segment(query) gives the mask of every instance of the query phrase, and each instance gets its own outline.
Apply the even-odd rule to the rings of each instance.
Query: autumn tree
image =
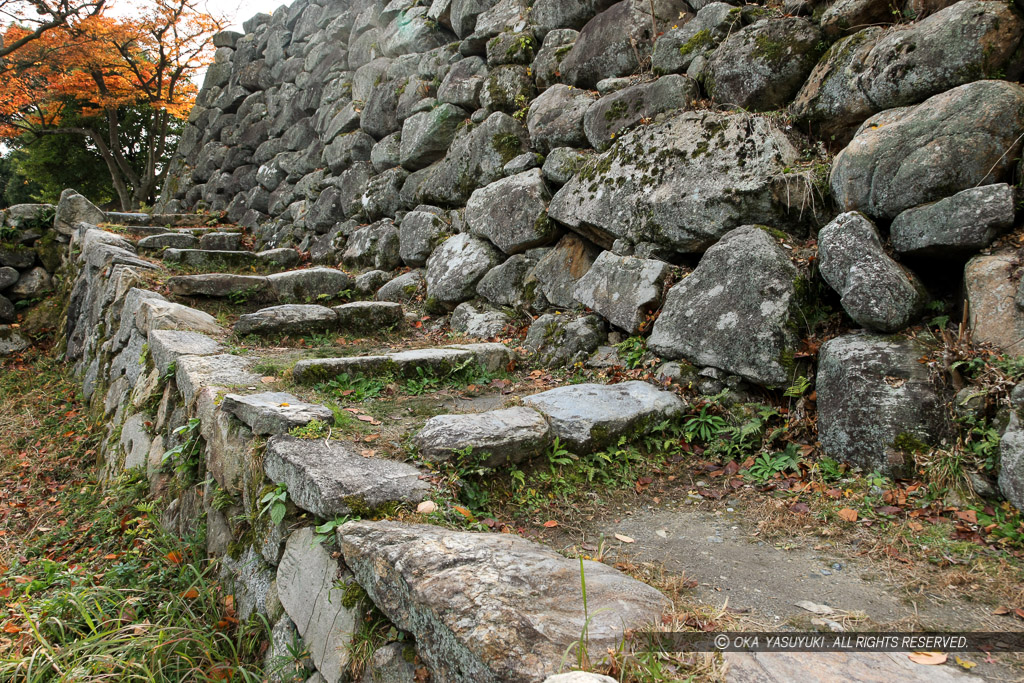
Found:
[[[71,20],[27,42],[6,57],[8,68],[0,72],[0,137],[26,144],[43,136],[72,134],[85,137],[103,160],[122,208],[128,210],[153,201],[166,169],[166,163],[178,124],[187,117],[198,91],[193,77],[212,58],[211,38],[222,23],[198,8],[198,0],[148,0],[134,4],[132,17],[115,17],[104,11]],[[3,35],[4,45],[16,44],[32,29],[17,23],[9,25]]]
[[[0,44],[0,70],[6,69],[9,64],[7,60],[8,56],[18,52],[30,42],[42,37],[48,32],[61,27],[69,25],[76,20],[102,13],[108,0],[0,0],[0,23],[15,23],[27,30],[16,36],[4,36]]]

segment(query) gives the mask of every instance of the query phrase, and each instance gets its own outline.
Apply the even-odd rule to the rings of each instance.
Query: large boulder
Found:
[[[979,255],[968,262],[964,271],[964,286],[968,303],[969,321],[974,342],[991,344],[1006,354],[1016,356],[1024,354],[1024,308],[1021,304],[1024,300],[1019,282],[1019,262],[1016,251],[1003,250],[989,255]]]
[[[477,284],[485,274],[502,260],[499,252],[489,243],[479,238],[463,233],[450,238],[434,251],[427,263],[426,282],[428,304],[451,308],[462,302],[473,298]]]
[[[584,130],[584,117],[596,98],[591,92],[560,84],[552,86],[534,100],[530,106],[527,118],[527,126],[533,146],[539,151],[545,153],[557,147],[579,147],[585,145],[587,140]]]
[[[798,17],[774,17],[763,19],[732,34],[720,45],[710,58],[704,77],[705,87],[712,99],[721,104],[757,111],[777,109],[789,102],[801,87],[818,60],[822,34],[811,21]]]
[[[695,17],[689,21],[679,23],[658,38],[652,56],[652,67],[655,74],[685,74],[695,59],[708,57],[720,43],[742,24],[742,11],[727,2],[713,2],[700,8]]]
[[[444,206],[463,206],[473,191],[503,177],[503,166],[527,149],[529,145],[528,133],[521,123],[505,113],[495,111],[479,126],[465,125],[456,136],[445,158],[430,169],[429,174],[419,189],[417,200]]]
[[[535,410],[524,407],[513,407],[507,409],[471,414],[441,415],[431,418],[415,436],[414,441],[421,456],[433,462],[448,461],[460,453],[468,452],[477,458],[483,467],[501,467],[521,462],[543,454],[553,439],[547,419]]]
[[[918,342],[861,334],[852,334],[831,339],[821,346],[816,384],[819,440],[825,454],[838,460],[855,464],[867,471],[878,471],[884,474],[909,474],[914,470],[914,454],[937,444],[949,433],[946,418],[946,402],[927,364],[920,361],[929,351]]]
[[[821,137],[835,135],[840,143],[846,142],[858,124],[873,114],[882,110],[914,104],[956,86],[1000,74],[1014,57],[1024,33],[1024,23],[1009,5],[981,0],[963,0],[921,21],[885,31],[875,28],[866,29],[837,43],[821,61],[799,94],[792,108],[797,121],[810,124]]]
[[[400,264],[400,245],[399,232],[391,219],[385,219],[376,223],[360,228],[353,232],[348,241],[346,250],[342,255],[342,262],[348,265],[358,267],[372,267],[379,270],[392,270]]]
[[[635,126],[643,121],[653,119],[656,115],[678,109],[688,108],[699,95],[699,88],[695,80],[676,75],[668,75],[653,81],[630,86],[605,96],[587,109],[583,124],[587,140],[594,149],[603,150],[610,146],[615,138],[624,131]]]
[[[651,350],[667,358],[685,358],[697,365],[714,367],[762,385],[779,386],[793,380],[793,354],[798,342],[794,327],[799,320],[797,287],[798,273],[786,253],[764,229],[754,226],[743,226],[732,231],[705,253],[698,266],[692,273],[669,291],[661,314],[654,326],[648,345]]]
[[[616,255],[608,250],[598,257],[589,270],[575,285],[573,295],[577,301],[600,314],[611,323],[631,334],[639,332],[648,314],[659,307],[662,299],[665,282],[670,270],[667,262]]]
[[[871,217],[891,219],[907,209],[946,197],[975,186],[1001,182],[1009,176],[1020,151],[1024,120],[1024,87],[1004,81],[980,81],[958,87],[930,98],[920,105],[888,110],[868,119],[848,146],[836,156],[831,172],[830,183],[839,206],[846,211],[860,210]]]
[[[543,546],[514,535],[459,532],[435,526],[390,522],[354,521],[339,527],[338,540],[344,560],[374,603],[398,628],[412,632],[419,655],[437,680],[462,680],[480,683],[535,683],[558,671],[564,655],[586,631],[588,651],[595,661],[620,644],[626,629],[639,628],[659,619],[668,602],[658,591],[603,564],[585,560],[583,566],[587,592],[587,611],[580,596],[581,564]]]
[[[601,252],[600,248],[578,235],[569,233],[565,235],[554,247],[540,258],[529,272],[525,281],[524,300],[534,300],[537,289],[550,304],[558,308],[569,309],[575,308],[577,303],[573,293],[576,284],[590,269]]]
[[[73,235],[78,223],[83,222],[95,226],[106,221],[106,214],[82,195],[71,189],[63,190],[58,203],[54,220],[54,229],[64,235]]]
[[[593,314],[577,318],[558,314],[548,314],[540,315],[531,325],[523,344],[532,353],[532,358],[538,365],[546,367],[560,367],[582,362],[608,339],[604,323],[601,318]]]
[[[1016,412],[1012,412],[1009,423],[999,442],[999,457],[1000,471],[998,479],[999,490],[1010,503],[1019,510],[1024,509],[1024,429]]]
[[[596,16],[584,26],[571,50],[562,61],[561,72],[564,81],[585,89],[593,89],[599,81],[605,78],[631,75],[639,67],[638,56],[639,46],[652,45],[657,34],[676,23],[688,10],[687,4],[681,0],[628,0],[623,0]],[[654,17],[650,14],[653,5]]]
[[[894,332],[906,327],[922,309],[927,300],[926,291],[914,274],[902,267],[886,254],[878,231],[874,224],[860,213],[850,212],[842,214],[820,231],[818,241],[819,270],[824,280],[840,295],[843,308],[854,321],[866,328],[881,332]]]
[[[466,222],[471,233],[486,238],[508,255],[516,254],[551,241],[557,235],[557,226],[548,219],[546,210],[550,199],[550,193],[542,177],[540,168],[528,171],[499,180],[475,191],[468,201],[465,214]]]
[[[477,294],[490,303],[501,306],[507,306],[517,309],[524,309],[532,306],[535,302],[539,304],[538,308],[544,308],[547,302],[541,295],[542,303],[538,299],[536,287],[528,288],[526,284],[527,277],[544,253],[544,248],[512,256],[503,263],[490,270],[480,281],[477,286]]]
[[[797,224],[802,204],[810,205],[809,190],[798,182],[786,184],[783,169],[798,158],[797,150],[778,126],[759,116],[705,112],[686,112],[663,123],[627,133],[603,154],[595,157],[554,195],[548,215],[610,250],[615,239],[624,238],[636,243],[649,242],[668,250],[700,253],[738,225],[766,222],[784,227]]]
[[[1009,184],[996,184],[965,190],[934,203],[909,209],[899,214],[890,225],[890,237],[893,248],[902,253],[918,256],[951,257],[963,256],[987,247],[1000,235],[1013,227],[1015,210],[1014,190]]]
[[[428,111],[415,114],[404,121],[401,134],[400,153],[400,162],[403,167],[411,171],[420,170],[443,158],[455,136],[458,128],[466,118],[465,111],[451,104],[442,104]]]
[[[437,210],[432,207],[421,206],[410,212],[403,217],[398,231],[399,239],[399,256],[404,263],[413,267],[423,266],[437,245],[442,241],[445,231],[449,227],[441,210]]]

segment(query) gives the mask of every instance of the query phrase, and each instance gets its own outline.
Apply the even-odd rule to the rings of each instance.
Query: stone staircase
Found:
[[[464,530],[447,515],[453,504],[438,487],[438,467],[457,458],[473,458],[486,469],[525,465],[558,444],[580,457],[641,434],[686,408],[674,393],[644,382],[570,384],[520,396],[495,392],[484,410],[442,410],[408,428],[386,431],[378,447],[351,425],[396,421],[397,410],[376,417],[369,399],[344,400],[324,389],[340,378],[397,382],[425,377],[446,378],[467,368],[486,376],[528,371],[531,360],[503,343],[461,339],[446,344],[412,324],[426,317],[415,300],[404,304],[374,300],[322,305],[351,297],[356,276],[336,268],[301,266],[296,250],[207,249],[203,246],[244,246],[237,230],[185,225],[157,231],[137,221],[105,229],[79,221],[70,237],[72,248],[65,269],[72,284],[66,333],[67,358],[76,364],[92,407],[108,417],[109,435],[102,448],[106,476],[136,468],[146,471],[156,496],[174,490],[163,519],[169,528],[184,531],[206,522],[208,554],[220,559],[241,620],[258,613],[274,625],[267,666],[297,639],[312,653],[313,681],[344,681],[352,643],[369,609],[379,610],[403,635],[435,681],[562,681],[566,658],[587,631],[585,649],[595,665],[621,646],[627,631],[658,625],[671,604],[657,589],[602,563],[568,557],[520,536]],[[733,680],[778,681],[778,671],[815,671],[830,661],[827,655],[780,659],[765,655],[735,659]],[[201,437],[202,455],[194,470],[168,470],[164,456],[194,431]],[[403,682],[422,676],[399,647],[379,651]],[[843,665],[875,670],[881,660],[858,654]],[[605,681],[604,677],[579,672],[565,681]],[[185,262],[204,272],[181,275],[171,269]],[[266,514],[274,495],[282,496],[280,515]],[[314,348],[304,343],[314,334],[328,342]],[[238,271],[265,268],[279,271],[258,275]],[[269,259],[264,254],[286,252],[295,257]],[[583,603],[581,570],[586,580],[587,606]],[[219,305],[219,316],[200,309]]]

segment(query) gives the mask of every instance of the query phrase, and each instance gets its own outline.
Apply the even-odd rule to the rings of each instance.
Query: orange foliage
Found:
[[[0,70],[0,137],[15,138],[27,132],[59,128],[69,114],[101,115],[128,106],[148,105],[175,118],[187,118],[198,90],[192,78],[211,58],[210,36],[220,28],[220,21],[198,9],[196,0],[132,0],[133,17],[117,17],[104,13],[71,21],[29,42],[5,59],[7,68]],[[28,28],[10,24],[3,33],[3,44],[11,44],[29,32]]]

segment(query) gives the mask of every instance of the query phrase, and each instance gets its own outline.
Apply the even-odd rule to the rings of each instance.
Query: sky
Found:
[[[230,23],[229,29],[241,32],[242,22],[259,13],[271,13],[280,6],[291,4],[291,0],[205,0],[207,11],[212,14],[225,16]]]

